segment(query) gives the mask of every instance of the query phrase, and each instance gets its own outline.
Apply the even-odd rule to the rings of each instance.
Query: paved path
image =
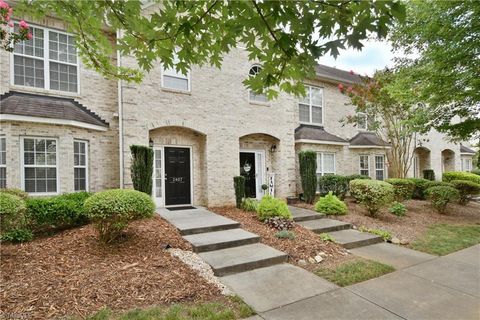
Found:
[[[236,221],[222,217],[204,209],[169,211],[162,209],[160,215],[175,225],[205,261],[210,264],[222,281],[257,311],[258,315],[250,320],[270,319],[274,320],[351,319],[480,319],[480,245],[475,246],[443,257],[437,257],[389,244],[381,243],[352,249],[353,253],[363,257],[393,265],[398,271],[361,283],[347,287],[341,288],[301,268],[285,263],[286,256],[281,252],[258,242],[258,237],[241,229]],[[298,211],[301,221],[312,221],[320,218],[310,217],[306,211]]]

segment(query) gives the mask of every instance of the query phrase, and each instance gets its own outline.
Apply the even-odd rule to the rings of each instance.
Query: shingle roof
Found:
[[[346,71],[339,69],[323,65],[318,64],[316,67],[316,76],[324,79],[331,80],[338,82],[349,83],[357,83],[361,81],[361,77],[355,73],[353,74],[348,71]]]
[[[470,153],[475,154],[476,152],[476,151],[463,145],[460,145],[460,152],[463,153]]]
[[[389,146],[389,144],[388,143],[384,141],[374,133],[372,132],[360,132],[352,138],[350,140],[350,145],[355,146]]]
[[[0,96],[0,114],[6,114],[24,116],[48,118],[54,119],[71,120],[99,126],[108,127],[108,123],[102,119],[96,114],[78,102],[72,99],[33,94],[12,91]]]
[[[347,141],[335,135],[329,133],[325,131],[323,127],[312,125],[307,125],[303,124],[295,129],[295,140],[311,140],[326,141],[346,143]]]

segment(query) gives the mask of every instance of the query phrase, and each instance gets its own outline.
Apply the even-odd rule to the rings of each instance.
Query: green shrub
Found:
[[[453,185],[451,183],[439,181],[430,181],[425,184],[425,190],[431,188],[431,187],[442,186],[446,186],[453,187]]]
[[[152,191],[152,187],[153,181],[152,177],[153,175],[153,166],[154,152],[152,148],[146,146],[136,145],[131,145],[130,150],[132,155],[131,170],[131,176],[134,189],[145,193],[151,195]]]
[[[458,190],[452,187],[448,186],[433,186],[435,187],[428,188],[425,192],[427,198],[431,203],[435,210],[436,210],[440,213],[445,213],[446,208],[449,202],[459,199],[460,195]]]
[[[356,201],[364,206],[367,210],[369,215],[373,217],[377,214],[380,209],[385,206],[389,203],[393,201],[394,191],[393,186],[387,182],[375,180],[368,180],[359,179],[353,180],[349,183],[351,195],[356,199]]]
[[[234,186],[236,202],[236,206],[237,208],[241,208],[243,198],[245,197],[245,177],[241,176],[236,176],[233,178],[234,182]]]
[[[315,205],[315,211],[329,215],[343,215],[347,214],[347,207],[345,203],[339,199],[330,191],[326,196],[320,198]]]
[[[479,175],[480,177],[480,169],[474,169],[470,172],[473,174]]]
[[[316,152],[312,151],[301,151],[298,156],[299,156],[299,168],[304,201],[311,204],[315,198],[317,185],[316,166],[316,160],[317,156]]]
[[[282,230],[275,233],[275,237],[281,239],[288,239],[292,240],[295,239],[295,234],[293,231],[283,230]]]
[[[348,183],[353,180],[364,179],[370,180],[371,178],[369,176],[358,174],[355,174],[346,176],[344,177],[347,179]]]
[[[319,236],[322,241],[324,241],[335,242],[335,241],[334,237],[327,233],[320,233]]]
[[[292,219],[292,216],[287,206],[286,202],[266,194],[261,200],[257,208],[257,213],[258,217],[262,222],[269,218],[275,217],[279,217],[287,219]]]
[[[391,178],[384,181],[391,184],[394,188],[394,197],[396,201],[401,202],[405,200],[411,199],[415,190],[415,183],[412,181],[408,179]]]
[[[345,196],[348,191],[348,182],[347,177],[339,175],[325,175],[318,178],[318,189],[321,196],[323,196],[331,192],[336,196],[343,200]]]
[[[472,173],[466,172],[455,172],[451,171],[453,172],[447,172],[443,173],[442,180],[442,181],[446,182],[450,182],[454,180],[463,180],[470,181],[475,183],[480,184],[480,176],[477,175]]]
[[[391,213],[399,217],[404,216],[406,213],[406,208],[404,204],[399,202],[394,202],[392,206],[389,209],[390,213]]]
[[[155,209],[155,205],[149,195],[135,190],[121,189],[113,189],[96,193],[85,201],[85,209],[90,220],[94,222],[99,233],[101,242],[109,243],[115,240],[119,237],[130,221],[153,216]]]
[[[0,193],[6,193],[14,195],[19,197],[24,200],[28,198],[28,193],[20,189],[14,188],[2,188],[1,190],[0,188]]]
[[[40,198],[30,198],[26,200],[27,210],[27,219],[32,229],[39,232],[78,226],[88,223],[88,217],[84,208],[84,203],[91,195],[91,193],[85,192],[75,192],[52,197]]]
[[[469,201],[471,196],[480,194],[480,184],[475,183],[471,181],[465,180],[452,180],[451,183],[459,192],[460,197],[459,198],[459,203],[463,205],[466,205]]]
[[[259,203],[257,199],[253,198],[244,198],[242,202],[242,209],[249,212],[255,212],[257,211],[258,203]]]
[[[430,169],[425,169],[427,170],[423,170],[423,175],[424,179],[430,180],[431,181],[435,181],[435,174],[434,170]]]
[[[0,193],[0,234],[4,235],[9,233],[15,230],[24,228],[26,221],[25,217],[26,209],[25,202],[19,197],[15,195],[7,193]]]
[[[18,243],[21,242],[25,242],[29,241],[33,239],[33,234],[31,230],[27,229],[15,229],[0,235],[0,239],[1,241],[14,242]]]
[[[361,226],[358,231],[370,233],[378,236],[382,237],[384,241],[388,241],[392,239],[392,234],[388,231],[379,229],[369,228],[368,228]]]
[[[409,180],[413,182],[415,184],[415,188],[412,197],[413,199],[424,200],[425,198],[424,192],[427,188],[426,185],[431,181],[426,179],[420,178],[409,178]]]

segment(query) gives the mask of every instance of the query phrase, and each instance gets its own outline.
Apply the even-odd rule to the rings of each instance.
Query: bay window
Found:
[[[4,137],[0,137],[0,188],[6,188],[6,170],[7,172],[6,163],[6,138]]]
[[[299,102],[299,120],[301,123],[321,125],[323,124],[323,88],[311,86],[306,86],[306,95]]]
[[[334,153],[330,153],[318,152],[317,155],[317,177],[325,175],[334,174],[335,174],[336,165],[335,164],[335,155]]]
[[[360,155],[359,158],[359,174],[362,175],[366,176],[370,176],[369,165],[369,156],[367,155]]]
[[[375,179],[378,180],[384,180],[385,178],[385,156],[383,155],[379,155],[375,156]]]
[[[80,141],[75,140],[74,143],[74,191],[88,191],[88,145],[86,141]]]
[[[28,138],[26,137],[22,139],[22,171],[23,179],[22,183],[25,191],[29,193],[43,193],[45,194],[58,192],[58,178],[57,167],[58,163],[57,158],[57,140],[50,138]]]

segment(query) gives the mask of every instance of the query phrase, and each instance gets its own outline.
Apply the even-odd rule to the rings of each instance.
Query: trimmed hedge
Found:
[[[392,185],[384,181],[359,179],[351,181],[349,185],[351,195],[355,198],[357,202],[363,205],[367,210],[369,216],[375,217],[380,209],[393,201],[394,193],[394,189]]]
[[[146,146],[136,145],[131,145],[130,150],[132,155],[131,170],[131,176],[134,189],[145,193],[151,195],[152,191],[152,187],[153,181],[152,177],[153,175],[153,170],[154,152],[152,148]]]
[[[58,229],[63,229],[78,226],[88,223],[88,217],[84,208],[84,202],[93,194],[86,192],[75,192],[52,197],[40,198],[29,198],[26,200],[27,210],[27,218],[30,226],[33,230],[38,232],[47,231]]]
[[[480,194],[480,184],[475,183],[471,181],[465,180],[455,180],[451,181],[451,183],[459,192],[459,203],[462,205],[466,205],[469,201],[471,196]]]
[[[235,195],[236,201],[236,207],[240,209],[242,205],[242,201],[245,196],[245,177],[243,176],[236,176],[233,178],[234,184]]]
[[[424,192],[427,188],[427,183],[429,183],[431,181],[426,179],[420,178],[408,178],[408,180],[412,181],[415,185],[415,186],[412,197],[413,199],[424,200],[425,200],[425,197]]]
[[[453,187],[453,185],[451,183],[438,181],[431,181],[425,184],[425,189],[427,189],[433,187],[440,186],[444,186]]]
[[[288,219],[292,219],[291,213],[287,206],[286,202],[283,201],[277,198],[275,198],[269,195],[265,195],[261,200],[258,205],[257,209],[257,213],[259,220],[264,221],[270,218],[277,217]]]
[[[328,194],[320,198],[315,205],[315,211],[329,215],[347,215],[347,208],[346,204],[342,201],[330,191]]]
[[[445,213],[448,203],[455,200],[459,199],[460,195],[457,189],[449,186],[437,186],[429,188],[425,191],[427,198],[431,203],[435,210],[441,213]]]
[[[394,197],[397,202],[401,202],[405,200],[411,199],[415,190],[416,186],[414,182],[408,179],[393,178],[385,180],[386,182],[391,184],[394,188]]]
[[[109,243],[114,241],[119,238],[122,232],[127,226],[130,221],[153,216],[155,209],[155,205],[150,196],[140,191],[125,189],[113,189],[100,192],[95,194],[86,200],[84,205],[87,215],[95,225],[99,233],[99,237],[102,242]]]
[[[344,177],[349,181],[347,182],[349,182],[353,180],[362,179],[370,180],[372,179],[368,176],[359,174],[354,174],[352,175],[348,175]]]
[[[480,169],[474,169],[470,172],[473,174],[480,176]]]
[[[317,185],[316,164],[316,160],[317,156],[316,152],[312,151],[302,151],[298,154],[299,160],[299,168],[304,201],[311,204],[315,198]]]
[[[466,172],[457,172],[453,171],[451,172],[447,172],[443,173],[442,180],[442,181],[447,182],[449,182],[455,180],[463,180],[470,181],[475,183],[480,184],[480,176],[477,175],[472,173]]]
[[[346,176],[336,175],[325,175],[318,178],[318,182],[319,192],[321,196],[324,196],[330,193],[330,192],[339,198],[343,200],[345,196],[348,191],[348,185],[349,181]]]
[[[24,200],[26,200],[28,197],[28,193],[20,189],[14,188],[2,188],[4,189],[0,189],[0,193],[6,193],[14,195],[19,197]]]
[[[2,192],[0,195],[0,232],[3,239],[3,236],[15,230],[24,228],[26,223],[25,215],[26,211],[26,208],[24,200],[17,196],[12,194]]]

